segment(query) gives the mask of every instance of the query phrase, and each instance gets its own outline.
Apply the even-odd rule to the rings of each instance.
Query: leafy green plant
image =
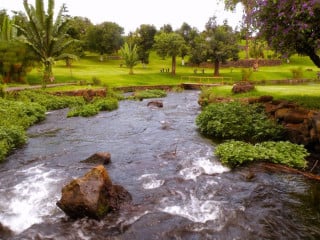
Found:
[[[93,116],[97,114],[101,111],[110,111],[114,110],[118,108],[118,100],[115,98],[96,98],[94,102],[77,106],[73,108],[68,112],[67,117],[74,117],[79,116],[86,117]]]
[[[79,116],[86,117],[93,116],[99,113],[99,109],[96,105],[92,104],[87,104],[73,108],[68,112],[67,117],[75,117]]]
[[[295,68],[291,69],[291,71],[293,79],[299,79],[303,78],[303,72],[302,67],[297,67],[299,68]]]
[[[118,100],[114,98],[106,98],[104,99],[99,99],[94,102],[94,104],[99,110],[100,111],[110,111],[114,110],[118,108]]]
[[[291,167],[302,168],[306,167],[307,163],[305,159],[309,154],[303,145],[299,145],[291,143],[287,141],[278,141],[280,142],[269,141],[258,143],[254,145],[241,141],[229,140],[217,146],[215,150],[215,153],[220,159],[223,164],[233,168],[240,165],[255,161],[267,161],[269,162],[283,164]]]
[[[166,97],[167,95],[166,91],[158,89],[146,89],[148,90],[140,91],[135,92],[133,98],[136,99],[140,100],[148,98],[159,98]]]
[[[252,69],[242,69],[241,72],[242,77],[242,81],[249,81],[251,78],[253,72]]]
[[[42,90],[28,90],[24,91],[21,91],[10,97],[12,98],[19,101],[26,102],[35,102],[43,106],[48,110],[52,110],[61,109],[65,108],[84,104],[84,100],[83,97],[63,96],[56,96],[52,94],[46,92]]]
[[[213,138],[224,139],[230,139],[243,140],[251,142],[257,142],[267,140],[275,140],[281,138],[283,128],[279,125],[269,119],[264,111],[264,108],[259,105],[253,104],[249,105],[236,101],[232,102],[226,103],[213,103],[204,108],[202,112],[196,117],[196,123],[201,133]]]

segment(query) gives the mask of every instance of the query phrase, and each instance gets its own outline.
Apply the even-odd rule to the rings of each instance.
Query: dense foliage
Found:
[[[99,98],[101,99],[96,99],[94,102],[82,105],[77,106],[73,108],[68,112],[67,117],[75,117],[79,116],[86,117],[93,116],[97,114],[101,111],[110,111],[114,110],[118,108],[118,100],[115,98],[107,98],[103,99]]]
[[[268,141],[260,143],[253,145],[252,144],[240,141],[231,140],[223,143],[217,146],[215,150],[215,154],[219,157],[222,163],[232,168],[249,162],[256,161],[268,161],[268,162],[284,164],[291,167],[303,168],[306,167],[307,163],[305,159],[309,154],[303,145],[299,145],[295,144],[285,141],[273,142],[275,141]]]
[[[256,21],[255,23],[261,35],[267,40],[271,47],[281,53],[288,55],[295,52],[309,56],[316,66],[320,67],[320,58],[318,54],[320,34],[320,2],[316,0],[307,1],[303,0],[259,0],[254,12]]]
[[[85,104],[85,100],[81,97],[77,97],[65,96],[63,97],[50,94],[42,90],[34,90],[32,91],[23,91],[9,95],[6,97],[13,99],[24,102],[35,102],[46,108],[48,110],[53,110],[76,106]]]
[[[196,123],[201,133],[202,133],[213,138],[224,139],[230,139],[243,140],[251,142],[258,142],[272,139],[275,140],[281,138],[283,128],[272,121],[268,118],[264,110],[264,108],[259,105],[254,104],[250,105],[235,101],[236,102],[222,103],[213,103],[204,108],[202,112],[196,117]]]
[[[27,138],[25,132],[26,129],[33,124],[37,123],[45,118],[45,113],[46,109],[42,106],[36,103],[29,102],[29,103],[17,101],[10,101],[0,98],[0,162],[3,161],[6,156],[16,148],[22,146],[26,142]]]
[[[168,33],[164,32],[160,32],[159,34],[155,36],[154,41],[155,41],[154,46],[155,49],[158,55],[164,58],[167,56],[171,57],[172,61],[171,66],[171,71],[172,75],[175,75],[176,71],[176,59],[181,53],[181,49],[183,49],[185,45],[185,41],[183,37],[180,34],[172,32]]]
[[[140,91],[136,91],[134,94],[131,98],[139,100],[142,100],[148,98],[159,98],[166,97],[167,95],[166,91],[158,89],[146,89],[148,90]]]

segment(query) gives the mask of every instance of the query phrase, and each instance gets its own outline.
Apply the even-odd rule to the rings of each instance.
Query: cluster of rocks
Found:
[[[302,144],[311,151],[318,152],[320,151],[320,112],[303,108],[295,103],[283,100],[273,100],[273,96],[261,96],[263,97],[247,99],[249,103],[263,103],[265,107],[266,113],[277,122],[282,125],[283,125],[286,131],[286,138],[290,141],[297,144]]]

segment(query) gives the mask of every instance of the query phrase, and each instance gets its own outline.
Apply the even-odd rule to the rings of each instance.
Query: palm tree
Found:
[[[69,38],[66,33],[67,31],[67,22],[69,16],[65,15],[67,7],[63,4],[54,22],[54,0],[48,0],[48,8],[46,12],[44,9],[44,5],[43,0],[35,0],[35,7],[28,4],[28,0],[23,0],[24,8],[27,15],[26,21],[21,24],[16,26],[22,33],[22,40],[31,47],[31,48],[39,58],[44,67],[42,83],[44,88],[48,82],[52,82],[54,79],[52,68],[55,59],[61,54],[64,49],[74,42],[74,40]]]
[[[133,74],[133,67],[137,65],[139,60],[139,58],[137,50],[137,46],[136,44],[132,45],[132,44],[125,43],[123,47],[120,50],[121,55],[123,58],[125,62],[125,64],[130,70],[129,69],[129,74]]]

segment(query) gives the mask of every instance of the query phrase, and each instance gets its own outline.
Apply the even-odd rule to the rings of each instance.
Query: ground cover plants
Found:
[[[215,150],[215,155],[218,156],[222,164],[226,165],[232,168],[252,162],[257,161],[265,161],[275,163],[283,164],[291,167],[298,168],[304,168],[307,166],[307,162],[305,159],[309,154],[303,145],[299,145],[291,143],[287,141],[267,141],[259,143],[253,144],[242,141],[230,140],[218,145]]]
[[[221,92],[215,88],[203,90],[199,97],[199,102],[203,104],[203,109],[196,119],[196,123],[200,132],[213,139],[217,139],[225,141],[218,145],[215,150],[215,154],[219,157],[222,163],[232,168],[254,161],[268,161],[274,163],[284,164],[291,167],[302,168],[306,167],[306,158],[309,154],[303,145],[299,145],[286,141],[282,141],[284,138],[283,133],[283,127],[269,119],[264,111],[264,107],[256,104],[249,104],[241,102],[238,93],[236,98],[231,100],[233,95],[230,88],[220,87]],[[217,98],[222,96],[226,97],[228,102],[216,103]],[[249,96],[247,92],[241,96]],[[257,90],[253,95],[257,96]],[[252,96],[252,93],[248,93]]]
[[[212,138],[221,139],[231,139],[242,140],[250,142],[259,142],[272,139],[276,140],[282,138],[282,127],[269,119],[264,111],[262,106],[255,104],[245,104],[238,101],[223,103],[217,103],[211,104],[204,108],[200,114],[196,117],[196,123],[201,133],[202,133]]]

